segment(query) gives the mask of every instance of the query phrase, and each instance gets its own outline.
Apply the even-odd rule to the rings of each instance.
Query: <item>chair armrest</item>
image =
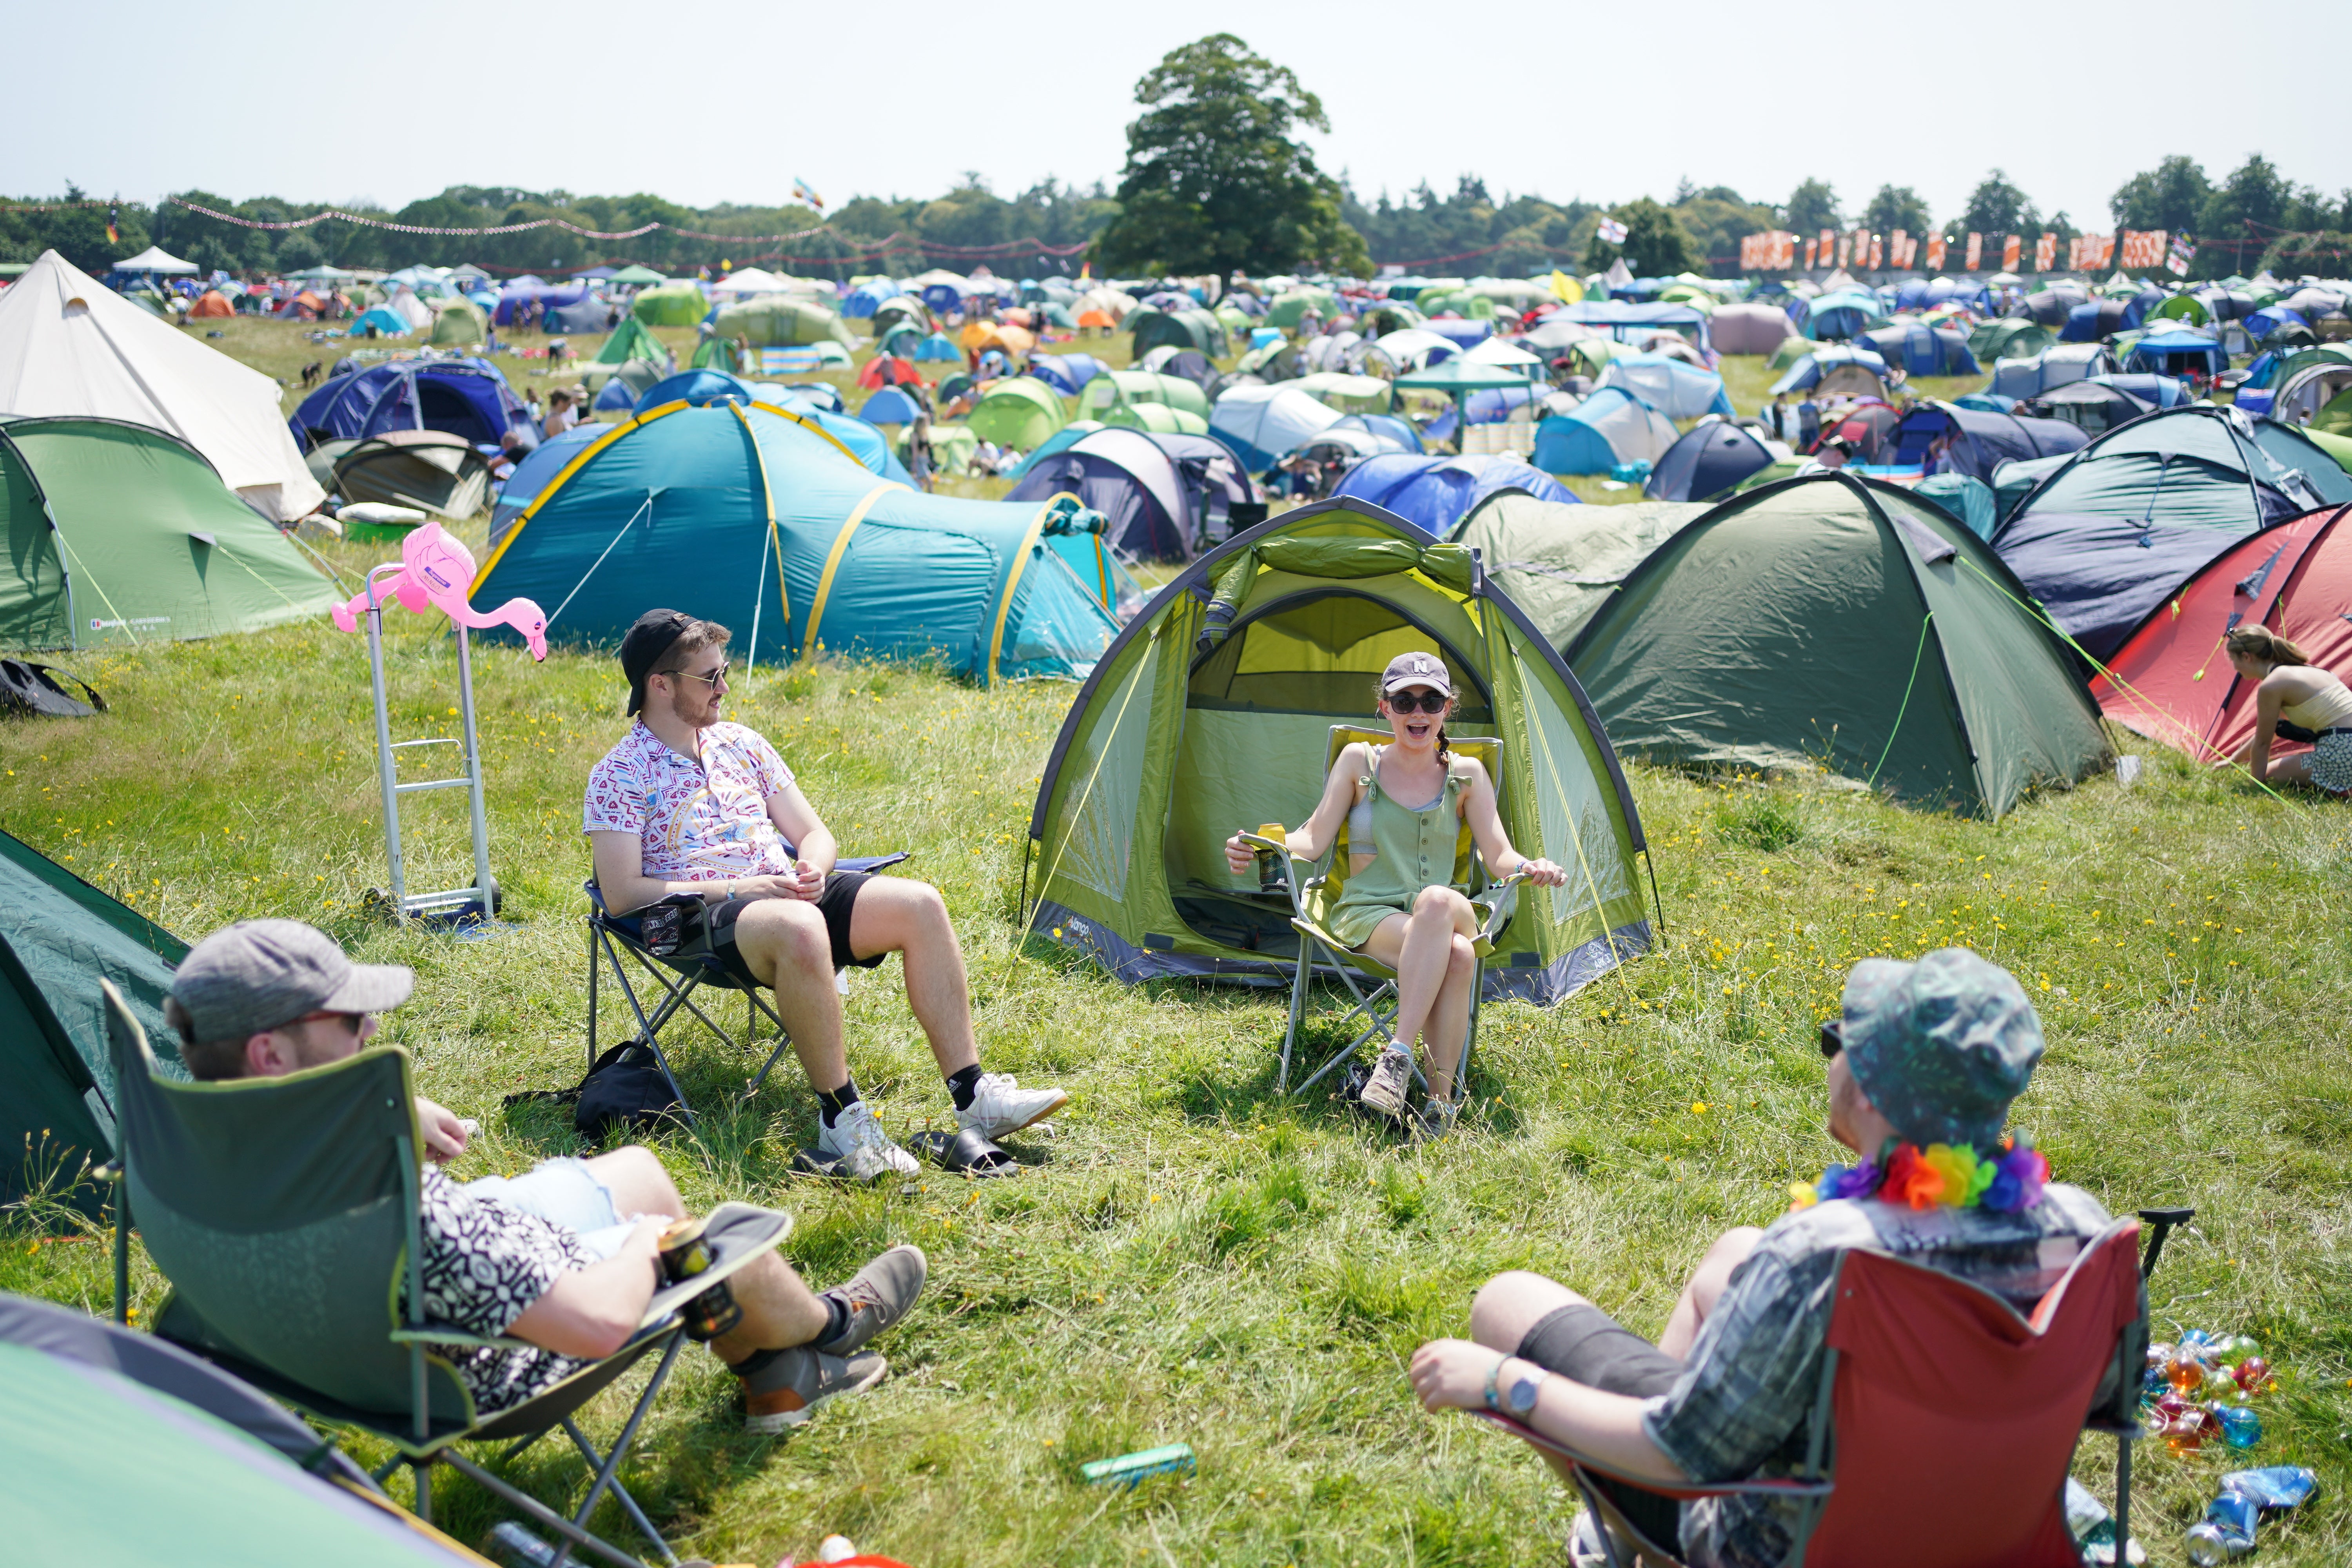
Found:
[[[1473,903],[1487,911],[1479,933],[1480,939],[1490,943],[1516,913],[1518,888],[1529,879],[1522,865],[1508,875],[1494,881],[1473,899]]]
[[[543,1346],[509,1336],[481,1336],[453,1328],[437,1328],[429,1326],[420,1329],[394,1329],[388,1336],[394,1343],[455,1344],[477,1347],[512,1350],[544,1350]]]
[[[1627,1474],[1537,1431],[1519,1421],[1494,1412],[1465,1409],[1465,1414],[1512,1435],[1540,1449],[1566,1458],[1580,1468],[1620,1485],[1678,1500],[1730,1496],[1764,1496],[1795,1500],[1826,1498],[1834,1490],[1832,1481],[1808,1482],[1793,1479],[1762,1479],[1735,1481],[1664,1483]]]

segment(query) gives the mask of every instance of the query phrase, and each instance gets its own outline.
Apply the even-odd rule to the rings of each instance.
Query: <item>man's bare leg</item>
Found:
[[[942,1076],[949,1076],[978,1063],[965,963],[943,900],[935,887],[908,879],[877,877],[862,886],[851,910],[850,947],[861,959],[896,951],[901,954],[908,1003],[929,1044]]]
[[[683,1217],[687,1213],[681,1197],[658,1158],[649,1149],[633,1145],[584,1160],[585,1165],[610,1192],[616,1215],[625,1220],[635,1215],[656,1215],[673,1219]]]
[[[1764,1232],[1756,1226],[1741,1226],[1722,1234],[1703,1258],[1681,1294],[1657,1344],[1660,1351],[1679,1360],[1687,1360],[1700,1331],[1736,1268],[1752,1251]]]
[[[743,1321],[734,1330],[709,1342],[711,1350],[731,1367],[761,1349],[783,1349],[806,1343],[823,1334],[830,1321],[829,1311],[778,1253],[772,1250],[730,1277],[728,1283],[743,1313]]]
[[[849,1080],[840,997],[835,988],[830,943],[822,915],[813,902],[771,897],[751,902],[741,910],[735,924],[736,946],[751,973],[774,990],[776,1008],[799,1061],[814,1088],[822,1092],[834,1092]]]

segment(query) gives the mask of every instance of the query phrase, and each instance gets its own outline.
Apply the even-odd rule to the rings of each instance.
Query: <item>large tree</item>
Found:
[[[2040,230],[2041,218],[2033,202],[1997,167],[1974,190],[1958,224],[1961,229],[1986,235],[2003,234],[2023,235]]]
[[[2110,197],[2109,209],[2118,228],[2138,230],[2195,231],[2212,189],[2204,170],[2194,159],[2181,154],[2165,157],[2155,169],[2133,175]]]
[[[1822,228],[1835,229],[1842,226],[1839,205],[1832,187],[1827,183],[1809,177],[1801,184],[1792,194],[1785,210],[1785,219],[1788,229],[1804,237],[1811,237]]]
[[[1925,235],[1931,226],[1929,208],[1912,187],[1896,187],[1888,183],[1882,185],[1867,205],[1860,221],[1875,233],[1887,236],[1899,229],[1913,237]]]
[[[1675,212],[1647,196],[1612,208],[1610,216],[1626,226],[1624,240],[1615,245],[1601,238],[1596,231],[1582,260],[1587,271],[1604,271],[1622,255],[1637,277],[1668,277],[1690,269],[1694,263],[1692,240]]]
[[[1096,240],[1096,259],[1106,268],[1157,273],[1270,274],[1307,267],[1368,275],[1371,266],[1361,237],[1342,219],[1340,186],[1320,170],[1295,129],[1330,130],[1318,98],[1304,89],[1292,71],[1256,56],[1237,36],[1220,33],[1176,48],[1139,80],[1134,95],[1147,110],[1128,127],[1128,157],[1117,195],[1121,210]]]

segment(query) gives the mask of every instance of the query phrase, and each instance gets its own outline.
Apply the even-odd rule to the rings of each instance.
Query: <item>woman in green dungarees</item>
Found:
[[[1518,871],[1541,887],[1561,885],[1566,872],[1549,860],[1524,858],[1513,848],[1499,819],[1493,784],[1475,758],[1450,755],[1444,722],[1454,708],[1454,688],[1442,659],[1418,651],[1391,659],[1376,688],[1377,710],[1395,737],[1389,744],[1351,743],[1337,758],[1321,800],[1306,824],[1286,833],[1291,855],[1311,861],[1334,841],[1343,818],[1349,822],[1350,859],[1346,887],[1328,929],[1341,942],[1398,972],[1394,1039],[1383,1049],[1360,1096],[1365,1105],[1402,1123],[1406,1118],[1412,1044],[1424,1044],[1429,1090],[1421,1120],[1425,1131],[1441,1136],[1454,1117],[1454,1074],[1467,1030],[1480,915],[1465,896],[1450,887],[1459,828],[1466,822],[1490,876],[1499,879]],[[1225,842],[1228,863],[1237,876],[1248,870],[1254,851],[1236,836]]]

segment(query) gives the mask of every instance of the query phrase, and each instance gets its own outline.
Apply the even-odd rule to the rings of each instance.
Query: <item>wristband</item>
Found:
[[[1483,1397],[1485,1405],[1487,1410],[1499,1414],[1503,1413],[1497,1399],[1497,1382],[1501,1370],[1512,1358],[1507,1354],[1499,1358],[1490,1370],[1486,1380]]]

